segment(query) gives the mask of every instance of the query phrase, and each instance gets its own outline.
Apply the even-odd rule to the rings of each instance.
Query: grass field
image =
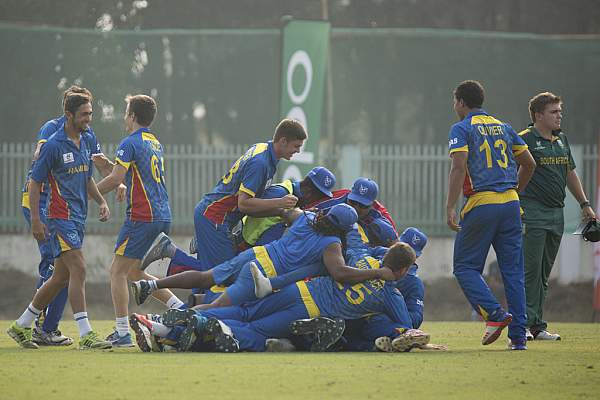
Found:
[[[251,353],[229,354],[187,353],[141,353],[137,348],[108,351],[79,351],[74,348],[43,348],[39,350],[22,350],[3,331],[0,336],[0,399],[86,400],[91,399],[300,399],[316,398],[359,399],[419,399],[423,398],[450,399],[600,399],[600,324],[553,324],[553,328],[563,335],[563,342],[532,342],[526,352],[507,352],[505,335],[492,345],[484,347],[479,342],[483,324],[475,322],[430,322],[423,325],[422,329],[432,334],[432,342],[449,345],[449,351],[416,351],[398,354],[376,353]],[[93,326],[102,334],[110,333],[112,321],[96,321]],[[75,334],[74,323],[63,323],[66,334]],[[2,331],[8,327],[10,321],[0,321]]]

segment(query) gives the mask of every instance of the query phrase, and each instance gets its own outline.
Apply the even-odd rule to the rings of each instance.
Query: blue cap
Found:
[[[342,203],[333,206],[329,210],[327,214],[327,218],[337,227],[346,232],[352,229],[353,225],[358,221],[358,215],[354,208],[347,204]]]
[[[370,179],[366,178],[358,178],[354,183],[352,187],[351,191],[348,195],[348,199],[355,201],[361,204],[366,206],[370,206],[374,202],[377,197],[378,193],[378,186],[376,182]]]
[[[398,235],[395,229],[387,219],[377,218],[369,225],[370,231],[376,236],[378,240],[382,245],[387,246],[392,242],[398,240]]]
[[[409,227],[402,233],[399,240],[408,244],[412,247],[415,252],[417,257],[421,255],[422,251],[425,246],[427,242],[428,238],[425,234],[416,228],[412,227]]]
[[[329,197],[333,197],[333,193],[331,192],[331,188],[333,188],[336,182],[336,179],[334,174],[326,168],[320,166],[312,169],[307,175],[316,188],[324,194]]]

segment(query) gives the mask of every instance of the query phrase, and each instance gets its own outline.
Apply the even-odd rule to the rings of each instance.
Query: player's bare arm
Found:
[[[263,199],[254,197],[244,192],[240,192],[238,196],[238,209],[243,213],[255,217],[260,217],[277,216],[281,213],[280,209],[284,209],[293,208],[296,204],[298,200],[296,196],[289,194],[281,198],[269,199]]]
[[[99,221],[103,222],[107,221],[110,217],[110,211],[106,201],[102,195],[99,191],[94,179],[89,177],[88,181],[87,186],[88,197],[89,196],[98,204],[99,208]]]
[[[41,241],[45,241],[47,234],[47,230],[46,226],[42,223],[40,219],[39,208],[40,194],[41,188],[41,183],[34,180],[35,179],[30,179],[29,184],[29,198],[30,204],[31,226],[32,234],[36,240]]]
[[[591,219],[595,219],[596,216],[590,204],[584,191],[580,180],[575,170],[573,169],[567,173],[567,187],[576,200],[582,207],[582,219],[586,220]]]
[[[99,182],[97,183],[97,187],[100,193],[103,194],[107,193],[117,188],[124,181],[127,170],[123,165],[117,164],[112,169],[112,171]]]
[[[533,175],[536,165],[535,161],[529,150],[525,149],[525,150],[515,155],[515,161],[519,164],[518,177],[518,190],[520,194],[525,188]]]
[[[361,269],[347,266],[342,255],[342,249],[340,243],[333,243],[326,248],[323,253],[323,262],[330,276],[337,282],[342,283],[355,284],[367,280],[373,279],[396,280],[395,276],[391,269],[382,266],[380,269]]]
[[[447,224],[452,230],[457,231],[460,229],[455,208],[461,193],[462,187],[466,175],[468,152],[455,152],[451,154],[452,159],[450,171],[449,175],[447,199],[446,206]]]

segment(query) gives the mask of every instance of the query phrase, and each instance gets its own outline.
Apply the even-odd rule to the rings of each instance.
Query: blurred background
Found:
[[[25,277],[36,275],[37,250],[20,213],[20,189],[30,162],[36,132],[44,122],[61,114],[62,91],[74,84],[87,87],[94,93],[94,129],[109,157],[123,136],[124,95],[143,92],[156,98],[160,109],[153,127],[166,149],[167,177],[174,218],[173,230],[183,247],[192,232],[192,209],[248,144],[269,139],[278,121],[286,115],[281,96],[285,90],[284,27],[291,19],[329,22],[318,124],[308,128],[315,154],[312,165],[325,165],[337,174],[339,187],[348,187],[357,176],[369,176],[380,182],[381,198],[401,228],[418,226],[433,238],[423,256],[421,274],[429,285],[439,285],[428,291],[429,317],[441,317],[456,309],[456,318],[468,317],[468,307],[451,278],[452,234],[445,226],[444,207],[449,162],[446,147],[448,128],[457,120],[452,109],[452,90],[463,79],[478,79],[486,87],[485,109],[520,131],[529,124],[528,99],[543,90],[562,95],[564,107],[563,127],[570,139],[586,192],[596,205],[600,92],[600,2],[593,0],[473,0],[453,1],[431,0],[147,0],[59,1],[3,0],[0,4],[0,72],[1,80],[0,114],[4,128],[0,130],[1,181],[0,236],[0,272],[14,277],[4,282],[11,287],[18,282],[29,297],[32,287]],[[594,270],[592,246],[566,233],[553,276],[578,307],[550,300],[549,311],[564,309],[559,318],[590,320]],[[87,240],[90,283],[103,293],[114,240],[122,219],[123,207],[111,200],[114,218],[111,224],[96,223],[92,207]],[[571,200],[565,209],[568,233],[578,224],[578,205]],[[5,293],[0,286],[0,309],[7,310],[26,301]],[[458,305],[445,306],[437,292],[457,298]],[[291,82],[299,91],[306,76],[294,76]]]

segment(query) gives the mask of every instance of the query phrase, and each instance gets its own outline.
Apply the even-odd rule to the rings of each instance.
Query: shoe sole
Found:
[[[494,331],[491,335],[486,337],[485,334],[482,340],[482,345],[488,345],[496,341],[500,336],[502,332],[512,321],[512,315],[508,314],[503,321],[496,322],[494,322],[499,324],[497,327],[496,331]],[[488,325],[486,323],[486,329]]]
[[[137,319],[135,315],[131,315],[129,319],[130,326],[134,332],[136,338],[136,342],[139,348],[144,352],[151,352],[152,350],[149,340],[148,336],[150,333],[145,325]],[[146,333],[144,329],[149,332]]]
[[[144,256],[140,265],[140,270],[143,271],[150,265],[154,262],[158,260],[165,258],[161,256],[163,243],[165,240],[170,241],[170,238],[164,232],[160,232],[149,249]],[[158,251],[160,247],[160,252]]]
[[[345,323],[343,319],[331,319],[324,317],[317,317],[312,319],[295,321],[290,324],[290,331],[295,335],[304,335],[312,333],[316,336],[311,346],[311,351],[316,352],[321,352],[326,351],[340,339],[345,329]]]
[[[392,341],[389,337],[385,336],[384,337],[380,337],[375,340],[375,345],[376,349],[382,352],[386,352],[390,353],[393,352]]]
[[[207,333],[211,335],[214,339],[215,345],[215,350],[218,352],[230,353],[234,353],[239,351],[239,345],[236,339],[231,335],[223,331],[223,327],[220,322],[220,321],[215,318],[210,318],[207,323],[205,328]]]
[[[169,327],[173,327],[179,324],[185,324],[196,314],[194,310],[190,309],[183,310],[175,309],[168,309],[162,316],[162,322],[165,326]]]
[[[399,336],[391,341],[391,345],[394,352],[408,352],[415,348],[423,346],[429,343],[430,339],[430,335],[425,333],[421,333],[419,334],[404,334]]]
[[[189,351],[194,344],[197,338],[197,335],[194,322],[193,321],[186,326],[186,327],[182,332],[178,340],[176,348],[178,352],[185,352]]]

